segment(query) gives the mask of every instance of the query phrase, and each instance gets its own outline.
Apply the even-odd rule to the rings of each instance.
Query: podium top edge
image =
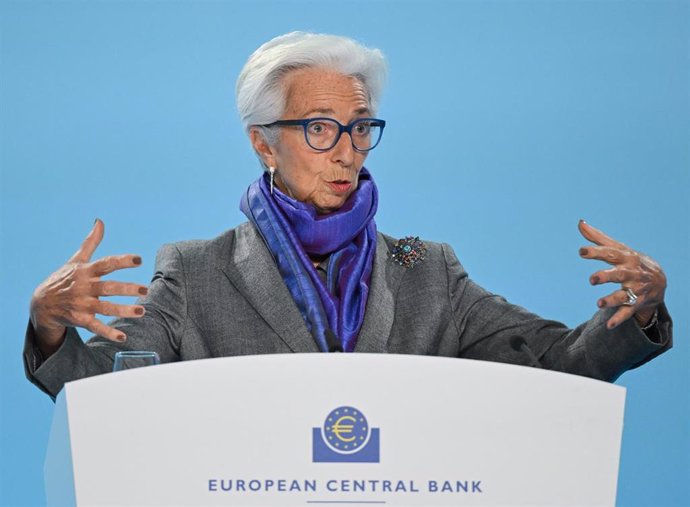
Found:
[[[341,365],[349,370],[358,369],[368,372],[379,370],[387,373],[394,373],[397,369],[402,373],[424,370],[435,377],[454,376],[465,374],[484,375],[491,380],[531,379],[535,381],[552,382],[556,381],[564,385],[578,385],[618,392],[625,395],[626,387],[594,379],[573,374],[519,365],[471,359],[403,354],[351,353],[295,353],[283,354],[248,355],[190,360],[163,364],[152,367],[138,368],[76,380],[65,384],[65,391],[77,386],[95,383],[116,381],[123,375],[134,375],[149,378],[192,374],[196,375],[201,372],[205,375],[232,371],[255,372],[260,375],[267,371],[279,367],[283,373],[301,374],[307,370],[313,371],[325,368],[331,373]]]

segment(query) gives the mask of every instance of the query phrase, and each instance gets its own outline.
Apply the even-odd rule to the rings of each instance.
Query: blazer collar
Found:
[[[355,352],[384,353],[388,351],[387,345],[393,323],[395,311],[395,301],[400,282],[405,269],[390,260],[390,254],[385,237],[380,232],[377,237],[376,251],[364,321],[355,348]]]
[[[270,253],[259,233],[251,223],[245,223],[235,229],[234,242],[228,255],[228,262],[220,267],[229,280],[246,298],[251,305],[293,352],[319,352],[319,348],[308,330],[298,309],[282,278]],[[387,344],[393,322],[395,309],[395,298],[404,269],[389,260],[390,255],[385,237],[378,233],[376,251],[364,321],[358,337],[355,352],[387,353]]]
[[[319,348],[308,330],[296,305],[284,282],[270,253],[258,232],[252,224],[246,223],[236,228],[234,242],[227,263],[221,268],[229,280],[245,297],[251,305],[293,352],[319,352]]]

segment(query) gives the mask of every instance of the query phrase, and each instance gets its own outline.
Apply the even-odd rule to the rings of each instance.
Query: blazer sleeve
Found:
[[[179,249],[174,245],[164,245],[157,254],[154,274],[147,296],[138,299],[136,303],[145,306],[145,315],[139,318],[116,318],[109,325],[123,331],[127,336],[127,341],[123,343],[114,342],[96,335],[84,343],[75,328],[68,328],[64,342],[54,354],[44,360],[36,343],[35,331],[29,321],[25,339],[23,357],[26,376],[29,380],[54,399],[66,382],[112,371],[115,353],[126,350],[144,350],[157,352],[162,362],[171,362],[179,360],[179,350],[180,338],[187,323],[187,303],[183,260]]]
[[[588,321],[571,330],[560,322],[544,319],[485,290],[470,280],[450,246],[443,245],[448,274],[449,294],[455,325],[460,335],[460,357],[505,362],[515,362],[515,352],[510,345],[511,337],[521,336],[544,368],[580,375],[611,382],[615,380],[625,371],[639,366],[672,347],[672,322],[665,305],[660,306],[656,329],[648,337],[634,319],[630,319],[612,330],[607,329],[606,323],[615,311],[615,307],[600,310]]]

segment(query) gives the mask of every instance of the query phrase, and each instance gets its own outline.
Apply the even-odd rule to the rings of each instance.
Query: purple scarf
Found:
[[[358,187],[339,210],[325,215],[318,215],[315,207],[291,198],[275,188],[271,195],[267,173],[251,184],[241,201],[240,208],[259,231],[277,264],[280,273],[312,335],[322,351],[329,351],[326,331],[331,330],[340,341],[344,352],[353,352],[364,317],[376,245],[376,226],[373,218],[377,209],[378,197],[376,185],[366,169],[362,168],[359,177]],[[323,283],[308,254],[323,256],[330,255],[326,285]]]

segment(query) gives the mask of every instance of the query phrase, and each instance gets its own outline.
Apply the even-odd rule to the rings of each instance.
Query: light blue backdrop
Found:
[[[22,377],[21,349],[32,289],[73,253],[97,216],[105,220],[107,236],[97,254],[140,253],[146,265],[123,276],[147,284],[157,248],[165,242],[212,237],[244,220],[238,209],[239,195],[260,172],[234,110],[234,81],[246,58],[260,43],[294,28],[345,34],[382,49],[390,61],[390,79],[379,114],[389,122],[381,145],[367,161],[380,187],[379,229],[396,236],[412,234],[451,244],[475,281],[542,315],[575,325],[593,314],[597,297],[611,289],[589,287],[587,277],[600,266],[578,258],[580,217],[659,260],[669,276],[668,305],[675,320],[675,349],[644,367],[626,374],[617,382],[628,389],[619,490],[619,505],[690,505],[688,373],[690,105],[690,3],[683,1],[623,2],[387,2],[18,2],[1,4],[1,242],[2,332],[0,363],[2,385],[0,498],[3,505],[42,505],[42,463],[54,404]]]

